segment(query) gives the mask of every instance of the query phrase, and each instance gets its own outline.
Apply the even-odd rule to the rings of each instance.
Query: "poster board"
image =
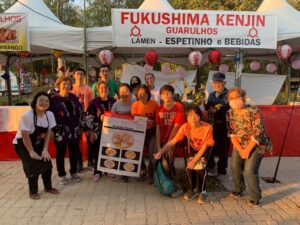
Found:
[[[29,29],[28,26],[28,16],[27,14],[17,13],[2,13],[4,14],[0,14],[0,52],[3,51],[30,51]]]
[[[143,152],[147,122],[147,118],[141,117],[135,117],[133,118],[129,116],[119,115],[108,113],[106,113],[104,117],[100,144],[99,151],[99,155],[97,167],[97,170],[118,175],[122,175],[134,177],[139,177]]]

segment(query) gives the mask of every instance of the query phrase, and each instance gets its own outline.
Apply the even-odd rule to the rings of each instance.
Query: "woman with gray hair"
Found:
[[[260,206],[262,197],[259,182],[259,168],[264,154],[266,150],[271,150],[268,138],[267,138],[261,113],[257,107],[246,104],[246,93],[243,89],[235,87],[230,89],[228,92],[228,101],[231,108],[227,114],[227,120],[229,135],[234,148],[231,160],[231,169],[233,181],[233,186],[234,188],[230,196],[235,199],[239,199],[242,195],[245,188],[244,177],[247,184],[249,196],[248,205],[252,208]]]

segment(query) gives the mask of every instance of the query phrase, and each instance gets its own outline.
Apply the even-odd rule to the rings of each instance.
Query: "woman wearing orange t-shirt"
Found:
[[[148,147],[148,154],[150,159],[149,162],[148,169],[148,173],[149,183],[153,184],[154,168],[152,161],[152,156],[156,151],[155,132],[156,134],[156,121],[155,123],[156,112],[158,105],[156,101],[150,99],[151,97],[151,93],[147,86],[146,85],[142,85],[137,88],[136,95],[138,101],[137,101],[132,104],[132,108],[131,112],[133,116],[138,116],[147,117],[148,119],[147,123],[147,127],[145,139],[145,143],[144,147]],[[146,167],[144,160],[142,162],[142,166],[141,177],[146,175],[147,172]]]
[[[184,194],[183,198],[186,200],[192,200],[198,196],[197,203],[204,204],[207,198],[207,195],[205,186],[206,182],[207,172],[205,168],[201,170],[193,170],[198,161],[207,160],[209,156],[210,147],[214,145],[213,135],[213,131],[212,126],[207,123],[201,121],[202,113],[199,107],[195,105],[192,105],[186,108],[186,114],[187,122],[182,125],[174,138],[169,141],[159,152],[154,155],[154,159],[160,159],[162,154],[170,149],[186,137],[188,141],[188,145],[190,160],[188,161],[187,168],[188,176],[191,178],[189,190]]]

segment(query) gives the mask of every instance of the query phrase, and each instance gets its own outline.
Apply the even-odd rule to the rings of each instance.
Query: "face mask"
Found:
[[[232,109],[241,109],[243,107],[244,103],[242,100],[243,99],[234,99],[236,100],[231,100],[229,103],[229,104]]]
[[[131,86],[132,89],[134,89],[140,85],[139,83],[132,83]]]

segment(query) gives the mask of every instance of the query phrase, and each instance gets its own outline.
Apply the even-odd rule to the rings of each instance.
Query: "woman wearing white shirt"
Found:
[[[49,107],[50,99],[47,93],[43,92],[38,92],[35,96],[31,104],[31,109],[23,114],[20,120],[19,129],[13,141],[14,147],[17,153],[21,158],[25,174],[28,179],[29,189],[29,194],[30,198],[36,200],[40,198],[38,191],[38,178],[41,173],[45,189],[45,192],[53,194],[59,194],[58,190],[52,187],[51,177],[52,173],[52,168],[51,157],[48,151],[48,145],[51,133],[51,129],[56,126],[56,122],[53,113],[49,111],[47,111]]]

